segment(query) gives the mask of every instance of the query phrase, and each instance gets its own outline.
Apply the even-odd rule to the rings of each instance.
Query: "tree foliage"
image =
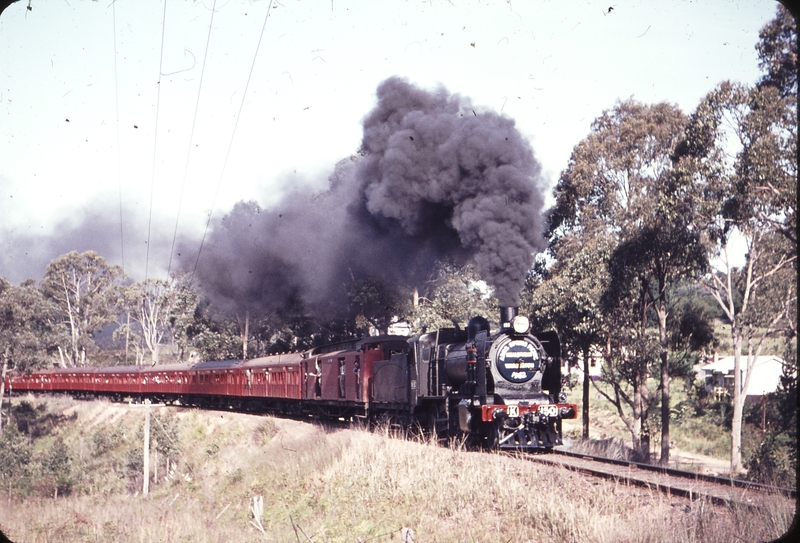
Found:
[[[716,267],[708,267],[701,283],[717,302],[731,324],[731,337],[734,353],[734,380],[731,461],[731,472],[742,469],[741,435],[744,400],[756,359],[761,353],[767,338],[782,335],[794,336],[797,328],[789,322],[796,311],[796,293],[797,105],[796,68],[793,75],[787,74],[787,65],[796,64],[796,24],[780,6],[778,17],[763,28],[757,50],[767,73],[758,86],[751,87],[729,82],[722,82],[704,98],[692,115],[684,140],[676,151],[677,169],[684,180],[691,179],[695,202],[695,229],[705,234],[704,245],[710,262],[717,262]],[[729,241],[739,238],[746,246],[744,265],[738,268],[729,251]],[[748,369],[747,378],[742,382],[743,363]]]
[[[19,483],[27,474],[32,455],[31,445],[28,445],[26,437],[20,433],[15,424],[10,424],[0,436],[0,485],[7,491],[9,498],[13,492],[15,483]]]
[[[760,40],[756,47],[759,59],[759,66],[765,73],[759,82],[759,86],[772,86],[778,89],[782,96],[797,95],[798,58],[796,21],[793,16],[785,6],[778,3],[776,17],[762,28],[759,34]]]
[[[590,360],[598,346],[603,345],[606,336],[604,316],[599,303],[601,296],[608,283],[608,275],[606,267],[613,238],[607,235],[584,236],[576,232],[562,235],[550,246],[546,257],[539,258],[527,279],[522,296],[521,311],[529,315],[534,329],[541,330],[555,329],[559,334],[563,347],[563,355],[570,367],[582,361],[583,383],[583,398],[582,407],[583,437],[589,438],[589,374]],[[547,257],[552,259],[551,265],[547,266]]]
[[[553,291],[565,290],[564,282],[572,287],[579,307],[568,301],[561,303],[563,309],[582,319],[589,315],[590,333],[575,336],[588,356],[587,342],[602,345],[606,361],[606,380],[613,386],[613,396],[608,396],[629,428],[638,455],[646,457],[647,412],[653,399],[646,386],[653,357],[661,360],[662,443],[668,444],[669,413],[668,316],[668,286],[703,265],[705,255],[700,247],[698,235],[691,227],[689,192],[674,171],[673,152],[682,138],[688,120],[678,108],[669,104],[643,105],[631,99],[618,103],[593,122],[590,135],[577,145],[556,187],[556,203],[550,217],[551,252],[560,264],[554,267]],[[651,313],[655,313],[657,333],[654,338],[649,326]],[[662,447],[662,460],[668,456],[668,448]],[[586,265],[586,260],[593,257],[599,262]],[[562,322],[571,328],[580,323]],[[587,255],[580,254],[592,245]]]
[[[121,267],[107,264],[103,257],[92,251],[88,251],[80,254],[74,251],[56,258],[48,264],[40,287],[45,295],[55,305],[58,317],[58,324],[64,332],[65,340],[58,348],[62,365],[67,366],[85,365],[87,352],[95,350],[93,337],[102,327],[115,321],[120,281],[125,277]]]
[[[386,334],[390,325],[399,317],[403,317],[409,313],[411,304],[411,296],[400,291],[393,287],[375,279],[363,279],[354,283],[348,294],[350,314],[354,321],[358,335],[364,336],[369,335],[372,328],[382,334]]]
[[[162,341],[170,332],[170,324],[173,320],[173,312],[182,307],[179,303],[180,293],[174,284],[165,280],[147,279],[129,286],[122,291],[122,300],[133,321],[138,325],[138,336],[150,353],[151,362],[154,366],[159,360],[159,351]],[[130,326],[126,319],[125,327]]]
[[[7,285],[0,289],[0,355],[8,357],[9,367],[23,372],[42,367],[47,364],[48,351],[52,349],[57,339],[54,323],[56,316],[54,308],[32,281],[27,281],[18,286]]]
[[[5,378],[9,369],[24,372],[43,367],[46,363],[49,348],[56,342],[56,334],[53,328],[54,314],[53,308],[31,281],[27,281],[18,286],[13,286],[3,279],[0,280],[0,407],[5,394]],[[0,413],[0,432],[2,432],[2,413]]]
[[[481,282],[474,268],[468,265],[459,267],[445,262],[438,264],[435,276],[428,282],[424,291],[420,294],[410,316],[416,330],[422,332],[435,330],[440,328],[465,327],[470,318],[479,315],[492,319],[499,315],[497,301],[489,295],[485,283]]]

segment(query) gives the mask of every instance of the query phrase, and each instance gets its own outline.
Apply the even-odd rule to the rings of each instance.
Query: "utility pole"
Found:
[[[150,400],[146,398],[144,402],[145,406],[145,415],[144,438],[143,455],[144,453],[143,464],[143,496],[148,496],[149,492],[149,481],[150,467],[149,463],[150,435]]]
[[[144,437],[143,452],[143,488],[142,490],[143,496],[148,496],[149,492],[150,456],[149,457],[150,441],[150,407],[165,407],[165,404],[161,403],[157,404],[151,404],[150,400],[146,398],[143,404],[139,405],[130,403],[130,407],[145,407],[145,413]]]

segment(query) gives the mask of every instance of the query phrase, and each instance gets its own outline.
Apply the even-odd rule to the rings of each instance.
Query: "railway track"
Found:
[[[758,507],[766,495],[770,495],[796,502],[796,490],[769,486],[757,483],[646,464],[611,459],[559,450],[554,450],[552,454],[527,456],[531,461],[561,466],[571,470],[599,477],[621,481],[633,485],[654,488],[667,494],[685,497],[693,500],[703,498],[720,505],[731,505],[735,504]]]

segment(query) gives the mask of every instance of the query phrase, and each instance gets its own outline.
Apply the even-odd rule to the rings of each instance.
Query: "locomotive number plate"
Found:
[[[556,417],[558,414],[558,407],[555,405],[541,405],[538,410],[542,414],[549,417]]]
[[[507,408],[507,415],[510,417],[519,417],[519,409],[518,405],[508,405]]]

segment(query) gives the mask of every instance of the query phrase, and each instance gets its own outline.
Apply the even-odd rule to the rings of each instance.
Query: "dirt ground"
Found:
[[[683,470],[696,471],[700,473],[714,475],[721,475],[728,476],[730,465],[729,461],[713,457],[672,449],[670,452],[670,467]]]

